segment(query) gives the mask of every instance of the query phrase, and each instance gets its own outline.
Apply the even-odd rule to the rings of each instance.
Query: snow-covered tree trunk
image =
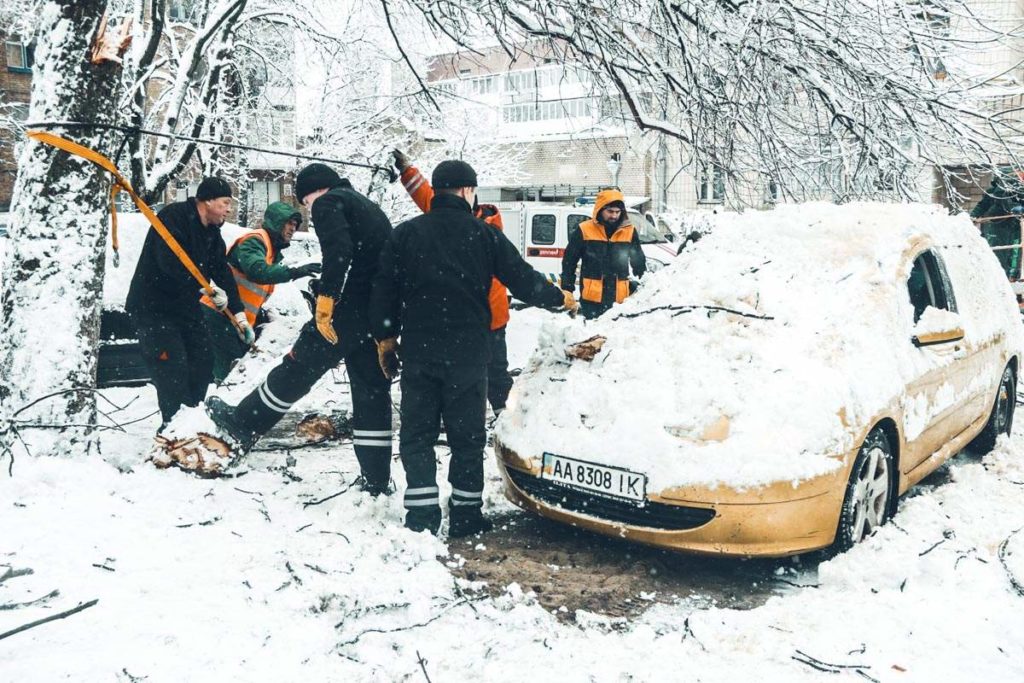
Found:
[[[12,207],[12,221],[8,251],[0,271],[0,440],[10,447],[21,439],[33,454],[86,454],[97,451],[95,381],[103,276],[105,233],[108,225],[109,179],[92,164],[43,144],[30,143],[21,154]],[[113,119],[117,66],[109,63],[95,65],[90,62],[90,48],[108,0],[46,0],[40,8],[29,121],[107,122]],[[51,130],[103,151],[103,135],[89,129]],[[54,395],[23,411],[30,403],[50,394]]]

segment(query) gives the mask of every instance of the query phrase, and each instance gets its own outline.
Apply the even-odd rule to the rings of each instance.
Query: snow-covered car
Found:
[[[953,217],[934,206],[865,203],[840,206],[812,204],[713,217],[711,229],[668,267],[647,277],[639,293],[594,322],[551,321],[541,332],[541,343],[497,424],[496,450],[509,500],[557,521],[642,543],[702,553],[779,556],[827,547],[850,548],[894,515],[899,495],[969,444],[988,450],[1011,427],[1024,334],[1014,297],[995,257],[965,215]]]

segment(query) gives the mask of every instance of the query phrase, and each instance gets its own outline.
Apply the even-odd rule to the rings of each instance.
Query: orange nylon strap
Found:
[[[128,193],[138,208],[187,270],[209,295],[214,294],[211,285],[153,210],[135,193],[130,184],[120,173],[112,161],[103,155],[82,145],[53,134],[40,131],[28,131],[27,136],[32,139],[49,145],[83,158],[95,164],[113,176],[117,193],[122,190]],[[224,313],[236,329],[240,328],[239,324],[226,309]],[[111,201],[116,193],[112,188]],[[112,210],[112,220],[116,221],[115,214]]]
[[[113,258],[114,268],[119,267],[120,262],[119,251],[119,244],[117,226],[116,198],[122,188],[116,182],[111,186],[110,199],[111,225],[112,248],[114,253]]]

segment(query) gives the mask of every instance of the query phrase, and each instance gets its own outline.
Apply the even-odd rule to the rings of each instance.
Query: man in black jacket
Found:
[[[402,380],[400,455],[408,478],[404,501],[407,512],[405,525],[412,530],[437,533],[441,520],[434,448],[443,418],[452,455],[448,476],[452,487],[449,536],[458,537],[491,529],[491,523],[482,516],[483,454],[486,438],[485,418],[491,313],[488,298],[492,278],[498,278],[519,299],[538,306],[576,310],[573,295],[561,291],[524,261],[510,241],[471,213],[477,184],[475,170],[462,161],[444,161],[436,167],[431,180],[436,193],[429,212],[398,225],[383,249],[371,305],[371,322],[379,345],[381,368],[391,376],[397,369],[397,337],[401,334]]]
[[[206,329],[203,323],[200,286],[179,259],[152,227],[148,233],[130,286],[126,307],[137,329],[141,351],[157,393],[163,428],[182,405],[196,406],[202,401],[212,377],[212,352]],[[231,208],[231,188],[221,178],[206,178],[200,183],[195,197],[168,205],[159,212],[158,216],[202,274],[214,283],[212,300],[218,311],[229,310],[239,324],[245,343],[251,343],[254,334],[247,320],[225,257],[225,248],[220,229]]]
[[[391,439],[390,380],[379,370],[376,346],[370,332],[368,309],[372,281],[378,269],[380,252],[393,228],[380,207],[353,189],[352,185],[324,164],[314,163],[302,169],[296,179],[296,197],[309,209],[322,254],[322,273],[314,318],[303,327],[293,347],[261,385],[233,408],[214,396],[208,402],[212,419],[239,442],[238,447],[242,452],[275,425],[294,403],[307,394],[321,377],[344,360],[349,380],[353,407],[353,442],[362,473],[357,486],[373,495],[387,492],[390,479]]]

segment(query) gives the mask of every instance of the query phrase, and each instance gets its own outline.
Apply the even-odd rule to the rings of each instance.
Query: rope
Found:
[[[291,151],[273,149],[220,141],[172,133],[165,133],[146,129],[139,127],[114,124],[64,121],[43,121],[24,124],[28,128],[48,128],[93,129],[122,132],[130,134],[137,134],[229,148],[285,156],[293,158],[324,162],[345,166],[357,167],[387,174],[391,183],[399,178],[396,170],[390,167],[305,154]]]

